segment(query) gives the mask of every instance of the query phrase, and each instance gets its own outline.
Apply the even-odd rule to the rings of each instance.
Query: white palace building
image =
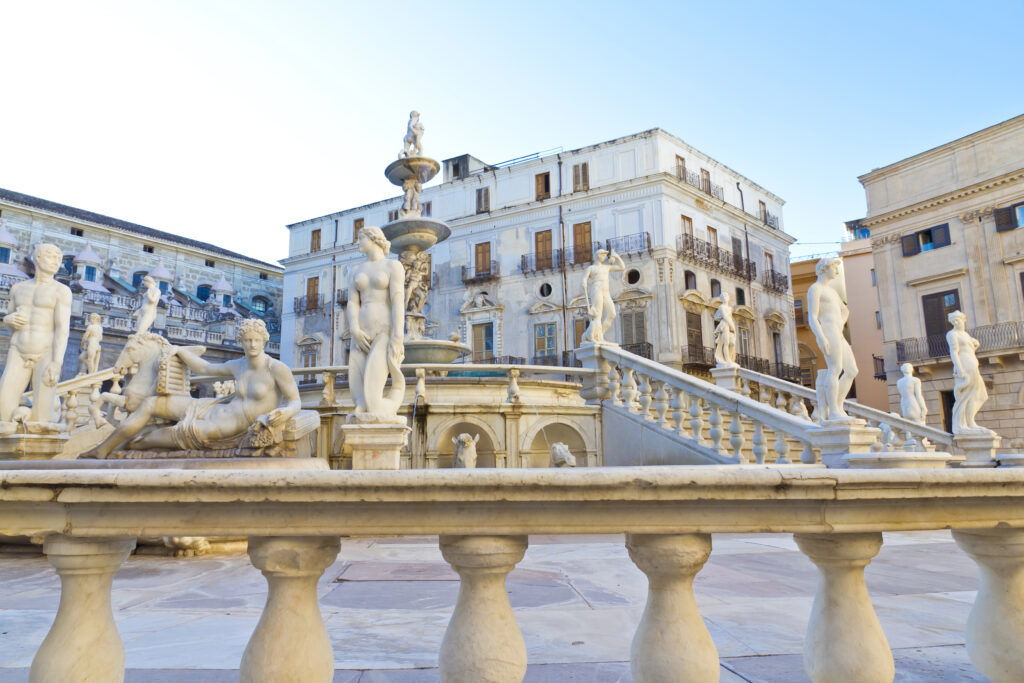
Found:
[[[581,277],[599,249],[611,249],[623,257],[627,270],[613,274],[612,293],[620,314],[609,337],[634,352],[673,367],[704,375],[713,365],[713,316],[719,294],[727,291],[736,307],[741,365],[794,380],[798,378],[796,337],[793,327],[793,298],[788,276],[788,249],[795,239],[783,231],[781,198],[659,128],[566,152],[535,154],[492,166],[467,154],[443,161],[443,182],[422,190],[424,213],[451,225],[451,238],[431,248],[433,281],[427,305],[428,333],[443,339],[456,333],[474,349],[470,360],[572,366],[587,315]],[[385,224],[397,218],[402,199],[398,197],[290,224],[290,246],[285,265],[282,325],[282,359],[296,368],[347,363],[346,283],[349,266],[361,258],[353,238],[360,227]]]

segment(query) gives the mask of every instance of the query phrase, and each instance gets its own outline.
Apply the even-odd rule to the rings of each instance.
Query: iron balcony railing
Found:
[[[323,310],[326,304],[324,296],[322,295],[294,297],[294,312],[298,315],[308,315],[320,312]]]
[[[637,342],[639,343],[625,344],[621,345],[622,350],[642,357],[649,360],[653,360],[653,347],[651,343],[647,342]]]
[[[771,363],[771,370],[770,374],[774,377],[795,383],[800,383],[800,379],[801,375],[799,366],[779,362]]]
[[[612,238],[606,240],[606,249],[621,254],[626,254],[646,252],[650,252],[652,247],[650,234],[647,232],[642,232],[624,236]]]
[[[562,367],[576,367],[578,368],[582,367],[582,361],[578,360],[574,351],[562,351]]]
[[[347,305],[349,299],[348,290],[346,289],[337,289],[336,292],[335,305],[339,308],[345,308]]]
[[[887,380],[887,374],[884,365],[884,357],[872,354],[872,358],[874,367],[874,378],[881,380]]]
[[[724,201],[724,190],[722,186],[712,183],[709,178],[704,177],[699,173],[685,169],[681,166],[677,165],[676,174],[679,179],[696,188],[720,200]]]
[[[715,366],[714,354],[713,349],[709,347],[688,345],[682,348],[682,360],[684,367],[700,367],[709,368]]]
[[[493,355],[484,357],[487,352],[480,352],[479,357],[476,352],[462,357],[454,361],[455,364],[480,364],[503,365],[526,365],[526,358],[508,355],[498,356]]]
[[[531,362],[533,365],[548,366],[561,366],[561,358],[559,354],[555,353],[549,353],[551,354],[535,355],[533,356]]]
[[[773,270],[764,272],[762,279],[762,284],[767,289],[781,293],[786,293],[789,288],[789,280],[788,276]]]
[[[484,282],[496,279],[500,276],[500,263],[494,259],[485,264],[465,265],[462,266],[462,281],[466,284]]]
[[[758,210],[754,211],[749,209],[745,210],[745,212],[764,224],[776,229],[780,228],[779,220],[777,216],[767,211],[761,211],[759,207]]]
[[[574,265],[583,265],[591,263],[595,260],[597,251],[601,246],[600,242],[587,245],[569,247],[564,250],[564,261],[567,266]]]
[[[1024,348],[1024,322],[1010,322],[976,327],[968,332],[980,342],[977,353],[1017,350]],[[950,356],[945,334],[895,341],[898,363],[944,358]]]
[[[770,374],[771,364],[767,359],[741,354],[736,355],[737,364],[746,369],[763,374]]]
[[[521,268],[522,272],[526,273],[557,269],[561,268],[563,256],[561,249],[554,249],[549,252],[536,252],[522,255],[521,260]]]
[[[677,237],[677,251],[679,258],[748,281],[756,279],[756,264],[741,255],[732,252],[690,235],[685,234]]]

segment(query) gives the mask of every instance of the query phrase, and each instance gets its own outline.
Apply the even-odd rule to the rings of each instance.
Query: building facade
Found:
[[[134,324],[131,314],[139,305],[137,293],[143,276],[151,275],[163,292],[154,329],[173,342],[207,346],[206,358],[217,361],[240,356],[241,350],[235,342],[235,322],[241,317],[263,317],[272,333],[268,350],[276,355],[279,347],[282,293],[282,268],[217,246],[0,188],[0,316],[7,313],[10,285],[33,274],[32,253],[36,244],[47,242],[58,245],[64,254],[64,264],[56,278],[72,287],[73,301],[71,335],[63,368],[63,379],[75,376],[79,368],[80,339],[92,313],[100,314],[104,330],[100,368],[112,366]],[[5,359],[11,331],[0,325],[0,361]]]
[[[443,161],[443,182],[423,190],[424,214],[446,221],[453,231],[449,239],[431,248],[433,284],[425,310],[429,331],[440,338],[456,334],[473,348],[473,359],[558,365],[570,362],[586,325],[586,303],[581,280],[599,248],[613,250],[625,261],[625,272],[613,274],[612,293],[620,312],[609,339],[662,363],[704,374],[713,364],[713,314],[721,293],[728,292],[736,308],[741,362],[756,369],[795,376],[797,357],[789,280],[785,273],[791,237],[781,230],[782,199],[659,128],[567,152],[531,156],[491,166],[468,154]],[[354,242],[358,228],[395,221],[402,199],[398,197],[291,224],[289,257],[285,259],[283,337],[295,342],[282,348],[282,359],[297,367],[347,362],[347,273],[361,257]]]
[[[978,415],[978,423],[999,432],[1014,447],[1024,439],[1024,422],[1017,416],[1024,401],[1024,234],[1024,150],[1024,115],[860,176],[867,197],[867,217],[846,224],[858,237],[870,239],[878,284],[890,407],[898,411],[899,399],[896,387],[901,363],[910,362],[917,368],[929,410],[928,423],[948,430],[953,400],[952,367],[944,334],[951,328],[947,315],[957,309],[966,313],[968,330],[981,342],[977,352],[990,398]]]

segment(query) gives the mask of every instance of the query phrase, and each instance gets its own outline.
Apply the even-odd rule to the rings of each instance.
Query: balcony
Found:
[[[767,211],[761,211],[760,209],[753,211],[748,209],[744,212],[753,217],[758,221],[775,229],[780,229],[780,224],[777,216]]]
[[[647,342],[636,342],[638,343],[626,344],[621,345],[622,350],[642,357],[649,360],[653,360],[653,347],[651,343]]]
[[[762,285],[769,290],[784,294],[788,292],[789,288],[789,280],[788,276],[773,270],[764,273],[761,280]]]
[[[349,299],[348,290],[346,289],[337,289],[336,292],[335,305],[339,308],[345,308],[347,305]]]
[[[1017,351],[1024,347],[1024,322],[1009,322],[976,327],[968,332],[980,342],[977,352],[979,354],[989,353],[990,355],[1005,351]],[[945,358],[949,357],[949,349],[945,334],[896,341],[897,357],[898,363]]]
[[[778,362],[770,363],[771,367],[771,375],[779,379],[798,384],[801,382],[801,374],[799,366]]]
[[[561,249],[555,249],[549,252],[537,252],[522,255],[521,260],[521,269],[523,273],[542,272],[542,271],[560,269],[563,262],[563,255]]]
[[[703,178],[699,173],[687,170],[681,166],[677,166],[676,173],[677,177],[693,187],[724,202],[724,190],[722,186],[712,183],[709,178]]]
[[[303,316],[321,313],[324,311],[326,303],[325,299],[323,295],[315,295],[313,296],[303,296],[294,298],[294,311],[296,315]]]
[[[548,353],[550,354],[536,355],[532,356],[531,363],[534,365],[560,367],[561,365],[561,358],[559,354],[555,353]]]
[[[756,265],[752,261],[732,252],[690,235],[684,234],[677,237],[677,255],[682,260],[691,262],[749,282],[756,277]]]
[[[771,374],[771,363],[767,359],[740,354],[736,356],[737,364],[746,369],[763,374]]]
[[[462,265],[462,280],[464,284],[469,284],[486,282],[496,280],[500,277],[500,263],[494,259],[485,264],[467,265]]]
[[[682,351],[682,361],[684,368],[695,368],[707,370],[715,366],[714,352],[712,348],[701,346],[683,346]]]
[[[606,240],[606,248],[609,252],[614,251],[619,254],[640,254],[644,252],[650,252],[652,247],[650,234],[646,232],[642,232],[624,236],[612,238]]]

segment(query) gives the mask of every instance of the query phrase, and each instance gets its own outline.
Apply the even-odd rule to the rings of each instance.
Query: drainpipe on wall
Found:
[[[563,206],[561,202],[559,204],[559,228],[562,251],[562,256],[560,268],[562,284],[562,304],[563,326],[563,349],[568,350],[568,320],[567,297],[567,279],[565,267],[565,257],[566,241],[563,217]],[[563,166],[560,153],[558,156],[558,197],[561,198],[563,193],[563,182],[562,178]]]
[[[329,352],[330,365],[335,365],[335,359],[336,313],[337,301],[332,300],[331,305],[331,313],[330,317],[331,325]],[[338,219],[334,220],[334,231],[331,261],[332,285],[331,291],[337,295],[336,282],[336,251],[338,232]]]

